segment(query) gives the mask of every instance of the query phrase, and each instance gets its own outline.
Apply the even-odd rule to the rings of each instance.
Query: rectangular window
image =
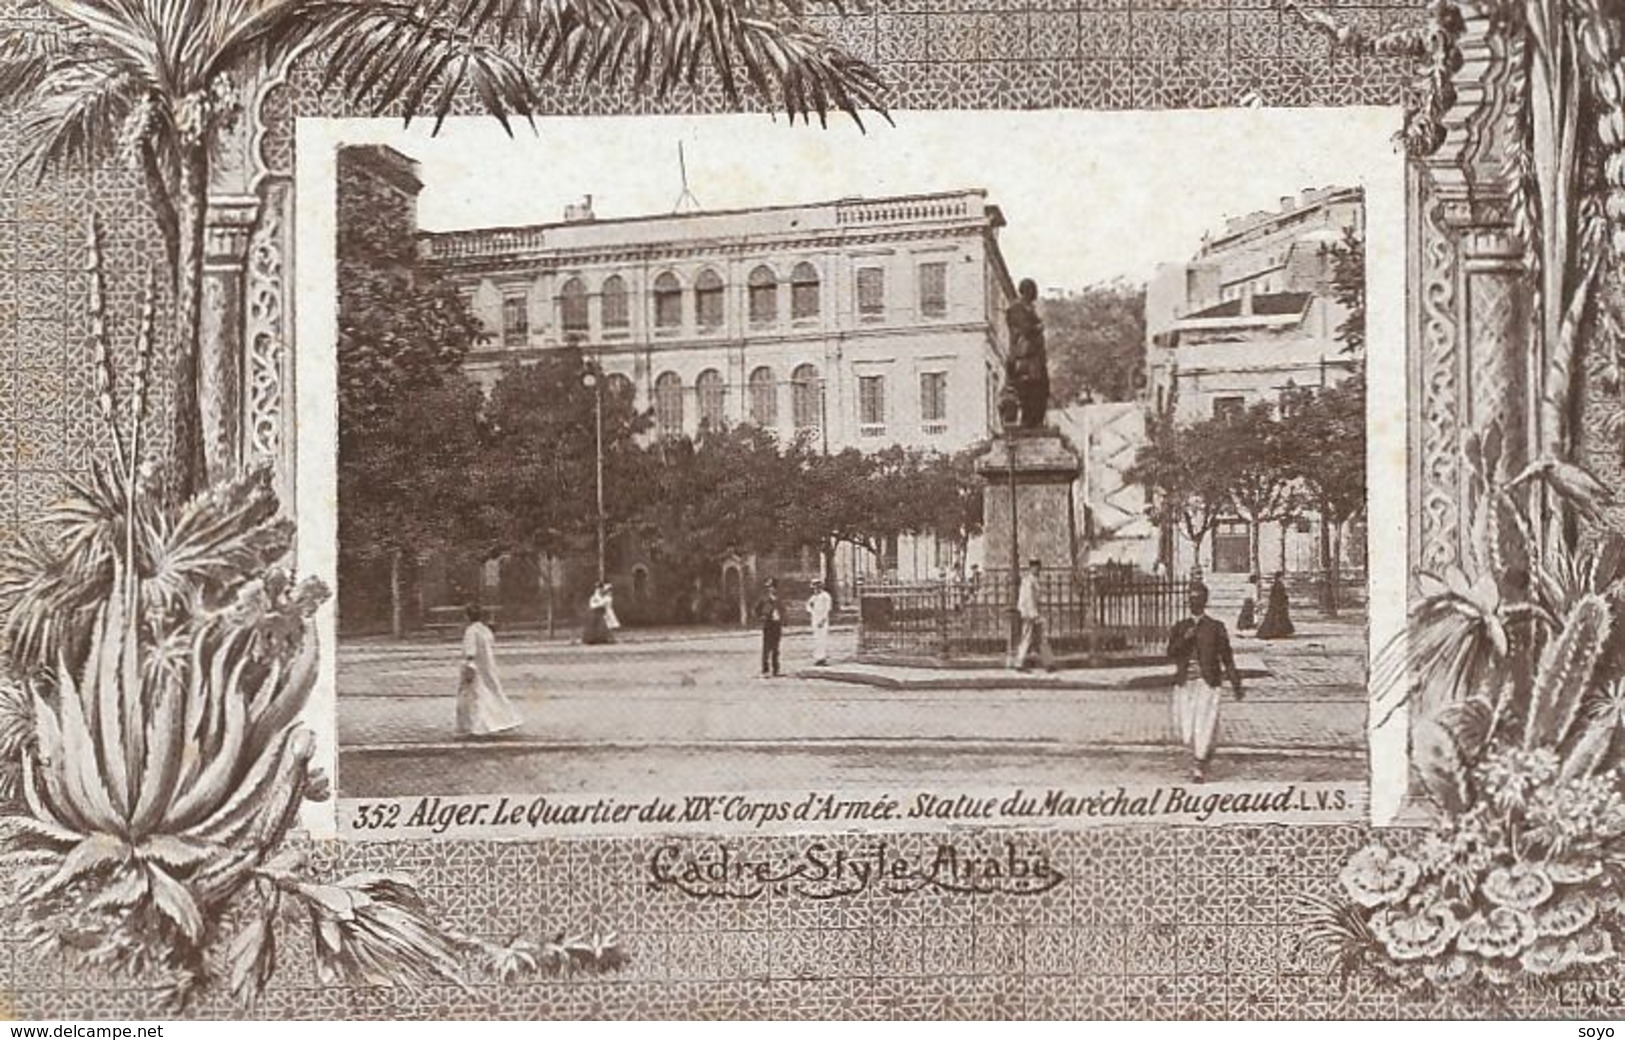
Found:
[[[1239,417],[1245,409],[1245,398],[1241,396],[1219,396],[1212,399],[1213,417],[1219,419],[1226,419]]]
[[[524,348],[528,343],[528,309],[527,300],[522,296],[504,297],[502,310],[503,345],[508,348]]]
[[[943,262],[920,263],[918,270],[919,282],[919,303],[921,315],[925,317],[944,317],[947,312],[946,286],[947,264]]]
[[[920,410],[923,433],[939,434],[947,431],[947,396],[948,378],[946,372],[926,372],[920,374]]]
[[[886,430],[884,378],[879,376],[865,376],[858,379],[859,389],[859,422],[861,435],[872,436],[883,434]]]
[[[883,317],[885,312],[884,289],[884,270],[878,267],[867,267],[858,269],[856,275],[858,312],[862,320],[876,320]]]

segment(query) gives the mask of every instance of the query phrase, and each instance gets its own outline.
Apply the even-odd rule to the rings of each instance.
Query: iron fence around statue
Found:
[[[864,582],[858,589],[860,656],[939,659],[1001,659],[1008,651],[1019,587],[1008,571],[989,571],[973,582],[956,580],[903,583]],[[1039,611],[1048,628],[1054,653],[1084,663],[1108,664],[1163,655],[1171,626],[1188,612],[1189,579],[1157,577],[1133,571],[1103,569],[1083,573],[1051,572],[1039,576]]]

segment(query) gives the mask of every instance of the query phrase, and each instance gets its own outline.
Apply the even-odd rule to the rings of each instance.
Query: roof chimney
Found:
[[[1296,205],[1296,200],[1294,196],[1281,196],[1279,200],[1281,210],[1288,213],[1294,210]]]
[[[592,204],[592,195],[588,194],[583,196],[582,202],[569,204],[565,207],[564,219],[567,223],[588,222],[595,220]]]

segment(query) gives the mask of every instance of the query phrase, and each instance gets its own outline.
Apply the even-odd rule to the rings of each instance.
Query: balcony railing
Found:
[[[914,199],[867,202],[859,201],[837,203],[836,220],[838,225],[876,224],[913,221],[961,219],[971,215],[970,196],[959,194]]]
[[[421,240],[422,251],[427,259],[444,260],[501,256],[512,253],[539,250],[545,247],[545,234],[543,228],[514,228],[510,229],[483,229],[436,233]]]

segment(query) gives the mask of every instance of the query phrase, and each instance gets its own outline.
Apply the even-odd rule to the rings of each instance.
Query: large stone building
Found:
[[[988,436],[995,418],[992,403],[1004,352],[1003,312],[1014,291],[996,240],[1003,217],[978,189],[930,195],[599,220],[587,199],[557,224],[430,233],[421,236],[424,260],[463,288],[493,337],[469,362],[475,376],[490,384],[504,365],[574,341],[614,379],[630,381],[639,407],[653,408],[659,435],[695,434],[703,423],[752,423],[788,436],[812,433],[829,451],[899,444],[952,451]]]
[[[470,373],[489,389],[506,366],[573,343],[601,366],[610,382],[630,383],[637,406],[654,414],[654,436],[695,435],[703,425],[752,423],[788,437],[803,435],[831,453],[850,447],[871,451],[897,444],[952,453],[992,434],[1007,334],[1003,315],[1015,292],[997,240],[1004,217],[980,189],[923,195],[610,218],[597,217],[590,198],[570,207],[556,224],[427,232],[420,234],[420,261],[463,291],[491,337],[467,362]],[[921,577],[953,564],[947,542],[904,537],[877,557],[846,548],[835,562],[840,577]],[[371,148],[369,165],[405,190],[417,183],[415,162],[393,150]],[[752,579],[750,561],[737,561],[718,574],[728,598]]]
[[[1337,333],[1349,312],[1333,295],[1333,249],[1349,234],[1364,239],[1364,202],[1362,189],[1332,187],[1282,198],[1278,209],[1229,220],[1221,233],[1208,235],[1192,261],[1161,267],[1147,290],[1147,405],[1158,412],[1171,408],[1177,422],[1189,423],[1234,412],[1260,401],[1277,402],[1291,389],[1325,387],[1346,378],[1361,359],[1350,354]],[[1185,538],[1169,533],[1161,553],[1179,571],[1198,565],[1214,574],[1246,574],[1250,569],[1249,531],[1244,520],[1223,519],[1200,553]],[[1319,526],[1311,516],[1292,526],[1267,525],[1260,533],[1262,570],[1312,571],[1321,568]],[[1344,566],[1363,564],[1363,538],[1352,537]]]

